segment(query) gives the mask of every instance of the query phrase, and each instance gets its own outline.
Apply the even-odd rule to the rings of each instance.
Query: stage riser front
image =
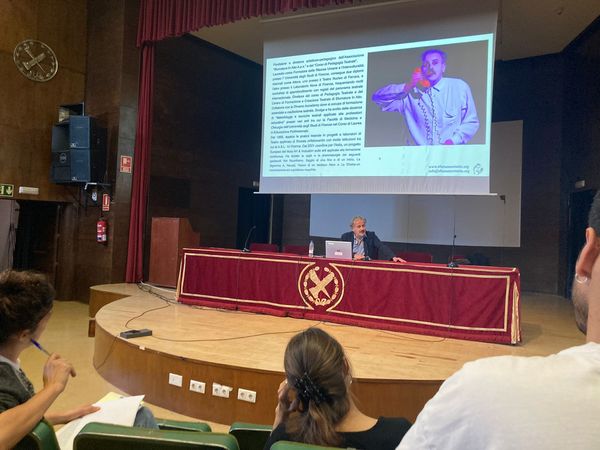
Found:
[[[138,347],[134,341],[125,341],[110,334],[101,327],[97,325],[95,341],[94,364],[101,375],[110,382],[131,395],[145,394],[148,401],[173,411],[201,419],[226,424],[238,421],[268,424],[272,423],[277,402],[277,389],[283,378],[283,373],[254,370],[192,360]],[[405,417],[413,421],[424,405],[437,391],[442,381],[384,380],[365,380],[355,379],[352,388],[360,408],[367,414],[377,417],[381,415]],[[220,398],[212,395],[212,382],[234,387],[229,398]],[[238,388],[249,389],[257,392],[257,402],[253,404],[237,400]],[[206,382],[206,394],[199,394],[189,390],[190,379]],[[183,376],[182,388],[168,384],[169,373],[175,373]]]

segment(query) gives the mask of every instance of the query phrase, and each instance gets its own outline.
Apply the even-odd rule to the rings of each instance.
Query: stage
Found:
[[[527,294],[522,295],[522,344],[515,346],[468,341],[363,328],[316,321],[186,305],[175,302],[175,292],[153,288],[154,292],[164,296],[166,301],[140,289],[135,285],[117,284],[91,287],[90,316],[96,311],[94,366],[104,378],[130,394],[145,394],[148,401],[183,414],[225,424],[240,421],[268,424],[272,422],[278,385],[283,378],[283,352],[290,337],[307,327],[318,326],[335,336],[345,348],[352,367],[354,381],[352,386],[360,408],[369,415],[404,416],[413,421],[425,402],[437,391],[441,382],[467,362],[481,357],[513,354],[526,356],[550,354],[584,342],[585,338],[575,327],[571,304],[558,296]],[[153,336],[126,340],[119,337],[121,330],[151,328]],[[212,382],[234,388],[229,399],[212,396]],[[237,399],[238,387],[257,392],[256,403],[248,403]],[[189,390],[190,379],[206,382],[206,393],[200,394]],[[169,373],[183,375],[183,387],[168,385]]]

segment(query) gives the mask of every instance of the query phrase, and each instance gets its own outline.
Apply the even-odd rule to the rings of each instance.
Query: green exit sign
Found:
[[[0,184],[0,196],[13,197],[14,191],[14,185],[10,184]]]

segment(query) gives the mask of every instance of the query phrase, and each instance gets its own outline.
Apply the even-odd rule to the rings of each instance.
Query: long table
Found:
[[[178,300],[183,303],[323,321],[396,331],[489,342],[517,344],[520,340],[520,276],[517,268],[466,266],[452,268],[440,264],[400,263],[381,261],[360,262],[264,252],[243,253],[238,250],[210,248],[184,249],[177,290]]]

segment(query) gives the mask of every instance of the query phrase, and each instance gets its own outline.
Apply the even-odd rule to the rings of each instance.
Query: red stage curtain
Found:
[[[137,45],[142,47],[138,107],[138,115],[134,157],[134,167],[126,275],[126,282],[137,282],[143,279],[143,244],[150,166],[150,152],[151,148],[154,52],[153,42],[169,37],[179,36],[206,26],[221,25],[239,20],[288,12],[304,8],[320,7],[335,4],[351,3],[353,0],[140,0],[140,6]]]
[[[138,46],[147,41],[157,41],[167,37],[179,36],[188,32],[197,30],[203,27],[221,25],[243,19],[289,12],[304,8],[320,7],[335,4],[350,3],[352,0],[195,0],[141,0],[140,7],[140,19],[137,40]]]
[[[153,103],[154,46],[154,42],[144,43],[141,52],[141,61],[139,85],[138,113],[134,152],[134,164],[130,213],[130,219],[126,273],[126,282],[138,282],[143,280],[143,240],[147,205],[151,150]]]

